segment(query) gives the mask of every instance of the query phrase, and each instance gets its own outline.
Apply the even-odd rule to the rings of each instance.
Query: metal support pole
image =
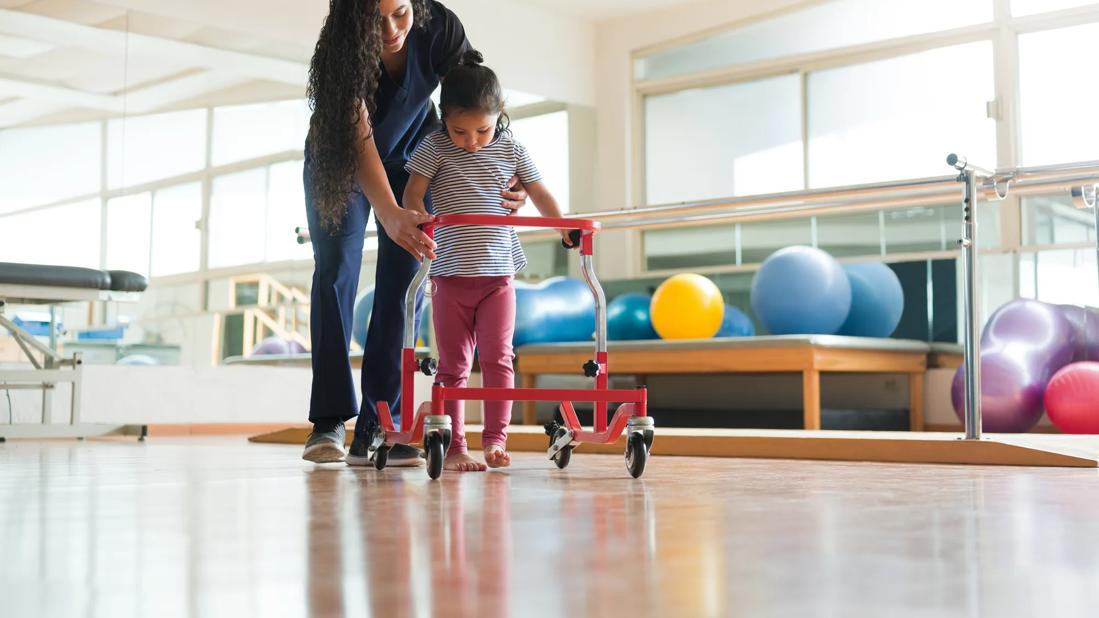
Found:
[[[958,178],[964,185],[962,238],[960,242],[963,256],[964,346],[965,386],[965,440],[979,440],[982,432],[981,413],[980,342],[977,297],[978,266],[977,243],[977,201],[978,191],[977,168],[969,165],[963,157],[950,155],[946,161],[961,172]]]

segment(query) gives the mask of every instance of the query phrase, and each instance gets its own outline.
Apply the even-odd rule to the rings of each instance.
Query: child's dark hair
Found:
[[[444,131],[446,128],[446,116],[450,113],[465,110],[476,110],[491,114],[497,114],[496,131],[497,135],[509,132],[510,120],[505,110],[505,101],[502,88],[495,72],[483,64],[483,57],[480,52],[471,49],[463,53],[459,64],[446,73],[442,81],[440,108]]]

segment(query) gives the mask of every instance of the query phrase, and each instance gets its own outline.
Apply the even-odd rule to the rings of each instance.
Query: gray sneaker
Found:
[[[342,422],[332,423],[315,423],[313,430],[307,440],[303,454],[302,459],[316,463],[330,463],[342,461],[345,457],[345,428]]]
[[[413,467],[424,465],[425,461],[424,454],[420,449],[407,445],[397,444],[390,448],[386,462],[386,467]],[[369,449],[370,439],[366,436],[355,435],[345,461],[349,466],[373,466],[374,452]]]

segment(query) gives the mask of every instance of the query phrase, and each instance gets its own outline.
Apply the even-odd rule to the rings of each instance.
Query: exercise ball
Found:
[[[365,347],[365,343],[374,302],[375,289],[371,287],[357,298],[353,312],[352,340],[356,342],[360,348]],[[430,346],[430,297],[425,297],[421,309],[419,324],[417,328],[417,346]]]
[[[374,297],[374,288],[370,287],[357,298],[354,306],[353,315],[352,338],[360,347],[364,347],[370,318],[372,313]]]
[[[652,326],[650,313],[651,297],[646,294],[635,292],[628,292],[620,295],[610,302],[607,308],[607,319],[608,339],[616,341],[621,340],[648,340],[660,338]]]
[[[255,356],[274,355],[287,355],[293,353],[290,341],[280,337],[272,336],[266,338],[254,347],[251,354]]]
[[[738,308],[734,306],[726,304],[724,310],[724,314],[721,326],[716,335],[718,337],[750,337],[755,335],[755,328],[751,319],[742,311]]]
[[[122,357],[116,363],[117,365],[138,366],[155,366],[160,364],[158,360],[152,356],[141,354],[133,354]]]
[[[900,322],[904,307],[904,295],[899,279],[893,270],[884,264],[877,262],[844,265],[843,268],[847,275],[851,290],[851,305],[846,319],[838,330],[838,334],[842,335],[868,337],[890,337]]]
[[[713,337],[720,329],[724,315],[724,302],[721,292],[714,283],[705,277],[695,274],[678,274],[667,279],[658,287],[651,301],[650,312],[654,329],[662,339],[703,339]]]
[[[1064,433],[1077,434],[1099,434],[1099,362],[1077,362],[1064,367],[1053,376],[1046,389],[1044,402],[1047,413],[1054,425]]]
[[[516,281],[516,319],[513,346],[542,343],[591,341],[595,330],[595,301],[586,283],[565,277],[556,277],[534,284]]]
[[[983,430],[991,432],[1024,432],[1030,430],[1042,416],[1045,389],[1053,374],[1072,360],[1076,351],[1076,332],[1058,307],[1029,299],[1019,299],[1002,305],[990,318],[981,339],[981,401]],[[952,386],[952,402],[957,417],[964,421],[964,364],[956,372]]]
[[[1072,305],[1058,305],[1057,307],[1072,326],[1075,334],[1076,342],[1076,353],[1073,361],[1099,361],[1099,314],[1092,310]]]
[[[765,259],[752,281],[750,296],[752,311],[770,334],[835,334],[845,322],[852,304],[851,284],[844,270],[837,261],[824,251],[806,246],[792,246],[778,250]]]

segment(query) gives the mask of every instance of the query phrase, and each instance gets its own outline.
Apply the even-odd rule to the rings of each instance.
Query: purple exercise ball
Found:
[[[985,431],[1006,433],[1027,432],[1041,419],[1046,385],[1054,373],[1073,360],[1077,349],[1076,331],[1058,306],[1021,298],[1005,304],[991,316],[982,336],[981,366],[982,390],[981,394],[982,426]],[[959,419],[964,419],[964,364],[956,372],[952,386],[952,404]]]
[[[268,355],[286,355],[299,352],[304,351],[304,348],[296,342],[274,336],[266,338],[253,348],[252,354],[257,356]]]
[[[1073,362],[1088,361],[1099,361],[1099,313],[1082,307],[1071,305],[1057,305],[1057,307],[1069,322],[1074,331],[1076,340],[1076,352]]]

